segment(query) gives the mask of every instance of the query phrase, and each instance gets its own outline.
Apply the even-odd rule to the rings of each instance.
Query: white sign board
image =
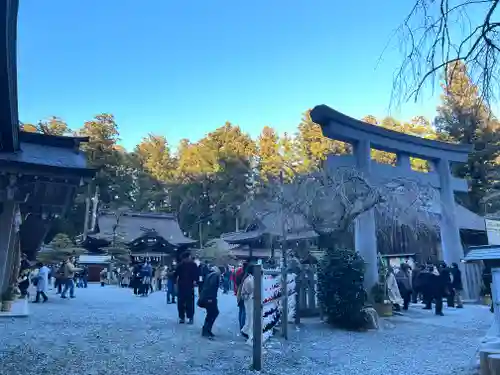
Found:
[[[488,239],[489,246],[490,245],[500,245],[500,221],[494,220],[485,219],[485,223]]]

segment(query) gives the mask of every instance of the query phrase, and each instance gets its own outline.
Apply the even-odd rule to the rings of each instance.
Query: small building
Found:
[[[167,213],[145,213],[129,211],[117,213],[107,211],[102,211],[97,218],[99,233],[88,235],[87,243],[102,244],[105,240],[107,247],[117,242],[125,244],[131,251],[132,261],[142,261],[146,259],[155,263],[164,265],[169,263],[183,252],[188,249],[197,242],[185,236],[180,227],[174,215]]]
[[[106,255],[80,255],[77,262],[79,267],[84,265],[88,267],[88,282],[100,282],[100,274],[102,270],[108,270],[111,262],[111,257]]]
[[[258,215],[250,225],[243,231],[222,234],[220,238],[232,246],[231,253],[236,259],[266,259],[280,257],[283,244],[285,241],[287,248],[294,249],[300,253],[301,250],[308,251],[312,248],[316,247],[317,243],[318,234],[308,225],[303,217],[299,215],[288,215],[282,218],[279,213],[266,213],[268,214]]]

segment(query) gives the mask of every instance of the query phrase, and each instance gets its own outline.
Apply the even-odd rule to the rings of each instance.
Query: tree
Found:
[[[44,251],[40,251],[37,256],[37,260],[45,264],[56,264],[61,262],[65,260],[69,257],[76,257],[88,253],[85,249],[75,246],[74,244],[67,235],[60,233],[55,236]]]
[[[62,136],[71,134],[71,130],[68,126],[66,122],[60,118],[55,116],[50,116],[47,120],[39,121],[37,125],[26,123],[20,123],[20,127],[22,131],[34,133],[40,133],[48,135],[53,135]]]
[[[497,159],[500,154],[500,124],[480,97],[477,86],[472,83],[466,67],[462,62],[455,62],[449,73],[454,75],[454,79],[447,79],[443,85],[442,103],[438,108],[438,114],[435,120],[435,125],[443,139],[465,144],[473,145],[473,150],[469,155],[468,163],[456,169],[458,175],[471,181],[469,194],[464,201],[474,212],[483,212],[482,199],[497,184],[499,176],[495,176],[498,169]]]
[[[234,125],[227,121],[225,125],[208,134],[207,136],[199,141],[198,146],[203,150],[201,153],[211,167],[211,172],[218,172],[220,165],[220,160],[232,158],[250,160],[256,155],[256,144],[249,135],[243,132],[239,126]]]
[[[391,179],[377,185],[371,183],[354,168],[339,168],[333,169],[326,167],[322,170],[308,174],[297,174],[291,183],[283,183],[277,180],[262,186],[258,194],[245,204],[245,213],[251,217],[273,214],[282,222],[275,224],[279,227],[294,227],[297,215],[301,216],[309,226],[319,234],[319,245],[325,253],[318,280],[320,302],[325,310],[329,322],[350,329],[363,327],[366,323],[362,309],[366,300],[362,280],[363,261],[353,249],[352,232],[349,231],[357,217],[371,210],[376,210],[377,216],[397,224],[410,226],[417,231],[420,227],[435,228],[435,222],[429,212],[429,207],[434,201],[435,197],[433,188],[402,179]]]
[[[207,261],[214,265],[221,266],[226,266],[229,264],[234,263],[235,258],[231,254],[228,248],[220,245],[214,241],[208,246],[203,248],[198,251],[198,258],[202,261]]]
[[[499,66],[497,63],[500,50],[498,35],[500,24],[494,17],[500,0],[471,1],[467,0],[454,1],[450,0],[415,0],[410,12],[399,27],[400,44],[406,46],[403,50],[404,60],[397,73],[394,84],[396,97],[416,100],[428,82],[432,84],[444,69],[446,85],[451,85],[454,77],[450,70],[453,62],[462,61],[467,65],[479,94],[488,104],[498,91]]]
[[[136,147],[135,151],[143,167],[156,179],[163,182],[172,181],[175,168],[175,161],[170,154],[170,150],[166,137],[159,135],[150,134],[144,138]]]
[[[118,127],[116,123],[113,115],[104,113],[95,116],[93,120],[85,122],[79,133],[80,135],[89,137],[89,142],[84,145],[84,149],[88,156],[90,163],[95,167],[102,167],[111,162],[119,137]]]
[[[68,127],[67,123],[60,118],[55,116],[51,116],[48,120],[42,121],[39,122],[37,127],[39,132],[43,134],[52,135],[56,135],[60,136],[67,135],[71,133],[71,129]]]
[[[389,116],[379,121],[373,116],[367,116],[361,120],[372,124],[381,126],[387,129],[427,139],[436,139],[437,135],[430,122],[424,116],[417,116],[413,118],[408,122],[401,122]],[[373,159],[380,163],[396,165],[396,154],[376,149],[372,149],[372,159]],[[410,157],[411,169],[422,172],[429,172],[429,164],[426,160]]]
[[[303,116],[302,120],[298,127],[298,132],[296,136],[296,145],[298,154],[301,160],[301,166],[297,169],[301,172],[316,170],[321,167],[322,167],[324,162],[331,153],[336,155],[349,153],[349,145],[343,142],[330,139],[324,136],[322,132],[321,127],[313,122],[310,117],[310,111],[307,111]]]
[[[278,135],[272,127],[265,126],[257,140],[258,150],[258,162],[260,174],[262,177],[266,179],[271,176],[278,176],[283,166],[283,158],[280,152],[280,140]]]
[[[38,130],[36,126],[32,124],[28,123],[20,123],[20,129],[25,132],[36,133],[38,132]]]

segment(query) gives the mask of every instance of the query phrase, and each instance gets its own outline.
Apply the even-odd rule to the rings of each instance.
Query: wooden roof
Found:
[[[98,218],[98,224],[100,232],[92,237],[99,238],[103,238],[111,241],[115,232],[117,239],[125,242],[130,243],[144,236],[154,234],[162,238],[174,246],[187,245],[196,243],[196,241],[189,238],[184,235],[174,215],[165,213],[148,213],[130,212],[121,213],[117,224],[117,217],[114,213],[108,212],[102,212]],[[116,231],[113,230],[116,225]]]
[[[464,259],[465,262],[474,262],[490,260],[500,260],[500,245],[486,245],[482,246],[478,246],[470,247],[468,252]]]
[[[279,238],[283,235],[283,228],[286,232],[286,241],[294,241],[306,239],[312,239],[318,237],[318,234],[310,227],[302,216],[297,214],[282,214],[278,212],[270,212],[263,214],[257,214],[254,225],[249,227],[251,230],[221,234],[221,238],[228,243],[237,243],[251,240],[255,240],[259,238],[263,235],[270,235]]]

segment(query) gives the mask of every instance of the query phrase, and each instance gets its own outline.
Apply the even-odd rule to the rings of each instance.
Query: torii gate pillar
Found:
[[[354,167],[361,171],[365,177],[372,181],[389,180],[396,177],[402,177],[414,180],[424,184],[429,184],[440,191],[441,207],[441,221],[440,225],[442,246],[441,258],[448,264],[455,262],[459,264],[464,255],[455,213],[454,191],[468,192],[468,187],[466,181],[453,177],[450,170],[450,162],[466,162],[472,149],[470,145],[459,145],[429,140],[393,131],[348,117],[324,105],[314,107],[310,114],[313,121],[321,126],[324,135],[329,138],[349,143],[353,146],[354,155],[332,156],[327,160],[331,167]],[[377,281],[378,276],[377,263],[377,248],[375,219],[373,210],[359,216],[355,224],[355,246],[366,262],[365,287],[369,290]],[[397,163],[395,167],[378,163],[371,161],[371,152],[372,148],[397,154]],[[434,168],[428,174],[411,170],[410,160],[411,156],[430,161]]]

